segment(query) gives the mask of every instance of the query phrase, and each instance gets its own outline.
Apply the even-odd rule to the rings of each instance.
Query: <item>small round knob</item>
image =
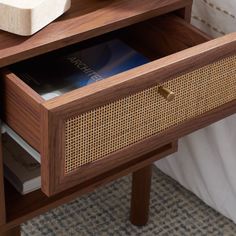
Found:
[[[168,102],[173,101],[175,98],[175,93],[170,90],[167,88],[163,86],[160,86],[158,89],[159,94],[165,98]]]

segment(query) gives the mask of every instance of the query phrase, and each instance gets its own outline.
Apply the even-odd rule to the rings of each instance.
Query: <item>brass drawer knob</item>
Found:
[[[175,93],[168,89],[168,88],[162,86],[161,85],[158,89],[159,94],[165,98],[168,102],[173,101],[175,97]]]

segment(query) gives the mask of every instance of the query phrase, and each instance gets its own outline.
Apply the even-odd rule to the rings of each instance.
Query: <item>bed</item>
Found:
[[[236,165],[236,114],[206,128],[198,131],[181,139],[179,143],[179,149],[178,153],[172,155],[167,158],[157,162],[157,166],[165,173],[173,178],[186,188],[193,192],[207,204],[236,223],[236,173],[235,169]],[[236,31],[236,4],[235,0],[195,0],[194,3],[192,17],[192,23],[196,26],[214,37],[218,37],[228,33]]]

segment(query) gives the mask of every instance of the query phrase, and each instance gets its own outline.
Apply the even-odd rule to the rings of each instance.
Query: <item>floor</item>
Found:
[[[150,216],[149,223],[144,227],[135,227],[129,221],[129,213],[131,176],[125,177],[106,186],[97,190],[97,191],[79,198],[72,202],[38,217],[22,225],[22,235],[25,236],[75,236],[103,236],[107,235],[118,236],[135,236],[139,235],[150,236],[158,235],[163,236],[196,236],[200,235],[215,236],[236,236],[236,225],[231,221],[221,215],[206,205],[194,195],[154,167],[151,198]]]

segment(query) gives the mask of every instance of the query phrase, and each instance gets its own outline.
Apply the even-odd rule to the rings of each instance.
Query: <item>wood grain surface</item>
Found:
[[[21,236],[21,229],[19,224],[18,226],[14,226],[16,227],[10,229],[6,231],[1,233],[1,236]]]
[[[3,116],[2,118],[6,124],[7,124],[16,132],[22,137],[34,148],[38,151],[40,151],[40,103],[44,101],[41,97],[15,75],[8,71],[3,72],[1,85],[2,85],[1,91],[3,99],[2,103],[3,105]]]
[[[143,226],[147,224],[149,217],[150,194],[151,191],[152,165],[150,165],[140,169],[132,174],[132,195],[130,219],[131,223],[137,226]]]
[[[0,228],[1,226],[1,225],[5,224],[6,220],[5,213],[5,199],[4,182],[3,165],[2,147],[2,141],[1,132],[0,135]],[[1,129],[1,120],[0,122],[0,131]]]
[[[23,37],[0,31],[0,67],[1,67],[38,55],[79,42],[83,40],[97,36],[138,22],[182,8],[191,4],[192,0],[128,0],[117,0],[111,1],[105,0],[101,1],[93,0],[73,0],[71,9],[62,17],[31,37]]]
[[[152,52],[152,54],[161,57],[167,56],[186,49],[207,42],[213,39],[207,35],[187,22],[173,14],[168,15],[162,16],[133,26],[128,28],[126,32],[126,41],[134,45],[138,43],[140,45],[145,45],[145,50],[148,51]],[[144,53],[145,55],[145,51],[141,51]]]

